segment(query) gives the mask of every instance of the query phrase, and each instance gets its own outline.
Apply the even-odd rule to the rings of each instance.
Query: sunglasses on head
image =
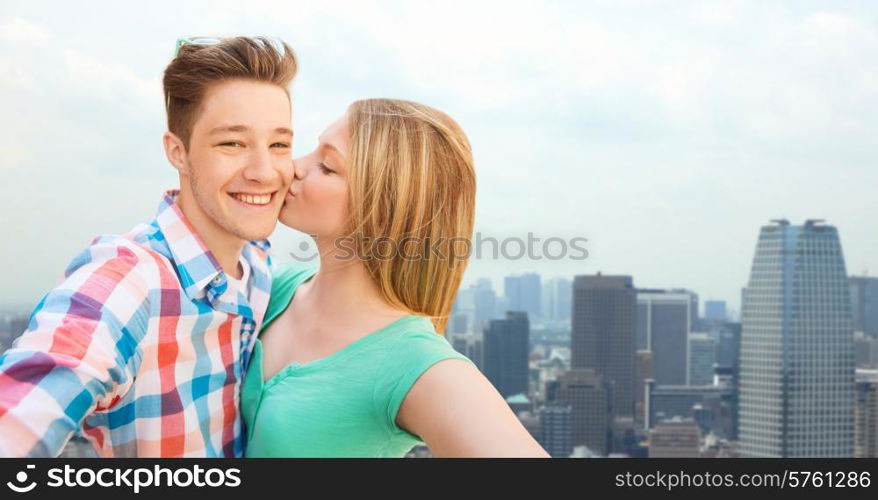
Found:
[[[177,39],[175,48],[174,57],[176,58],[179,54],[181,47],[185,45],[207,46],[217,44],[221,42],[224,38],[216,37],[193,36],[189,37],[181,37]],[[283,55],[285,52],[284,44],[280,39],[273,37],[260,37],[252,39],[258,43],[263,45],[267,44],[279,53]]]
[[[206,45],[213,45],[218,43],[222,40],[217,37],[203,37],[199,36],[197,37],[181,37],[177,39],[175,48],[174,57],[177,57],[179,54],[180,48],[185,45],[197,45],[201,46]]]

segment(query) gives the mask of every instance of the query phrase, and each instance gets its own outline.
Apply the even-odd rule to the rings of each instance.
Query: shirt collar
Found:
[[[177,202],[179,190],[167,190],[159,206],[155,218],[155,223],[160,230],[176,267],[181,284],[188,295],[195,300],[204,296],[213,304],[218,300],[238,303],[237,297],[225,297],[225,293],[228,288],[226,275],[211,252],[194,229]],[[252,245],[266,253],[271,249],[268,240],[256,240],[245,244],[240,258],[250,263],[251,273],[256,264],[255,260],[260,258],[259,252],[253,252]]]

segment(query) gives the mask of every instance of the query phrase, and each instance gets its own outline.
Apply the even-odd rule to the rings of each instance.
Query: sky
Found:
[[[153,216],[164,190],[178,186],[178,178],[162,152],[161,135],[165,129],[160,79],[179,35],[269,35],[284,38],[297,52],[301,70],[292,88],[296,137],[294,156],[311,151],[320,133],[356,99],[378,97],[412,99],[444,110],[460,123],[473,145],[477,176],[476,231],[486,238],[586,238],[586,260],[471,259],[464,284],[488,276],[501,294],[504,275],[538,271],[545,278],[598,273],[631,275],[639,288],[691,288],[704,299],[727,300],[733,309],[739,307],[741,287],[746,285],[760,227],[781,216],[796,224],[818,217],[839,228],[848,273],[878,275],[878,112],[878,7],[872,2],[749,1],[431,2],[151,2],[149,8],[121,2],[0,2],[0,176],[4,189],[0,226],[6,237],[0,249],[0,309],[30,309],[57,280],[70,260],[100,233],[121,233]],[[270,239],[282,262],[308,237],[280,225]]]

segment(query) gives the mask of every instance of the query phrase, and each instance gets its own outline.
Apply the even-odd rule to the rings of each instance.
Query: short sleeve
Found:
[[[448,359],[459,359],[474,364],[469,358],[453,349],[445,337],[430,331],[416,331],[403,333],[394,342],[377,373],[374,397],[377,408],[390,431],[396,433],[408,433],[396,424],[396,418],[400,407],[410,390],[423,373],[436,363]],[[411,435],[419,440],[418,436]]]

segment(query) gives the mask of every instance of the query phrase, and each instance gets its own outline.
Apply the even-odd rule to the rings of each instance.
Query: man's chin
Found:
[[[278,222],[278,213],[264,213],[254,217],[232,212],[228,213],[227,217],[222,225],[228,232],[244,240],[258,240],[267,239],[274,231]]]
[[[257,229],[250,228],[244,229],[239,227],[236,231],[229,231],[239,238],[247,241],[267,239],[273,232],[276,226],[276,224],[269,227],[264,227]]]

